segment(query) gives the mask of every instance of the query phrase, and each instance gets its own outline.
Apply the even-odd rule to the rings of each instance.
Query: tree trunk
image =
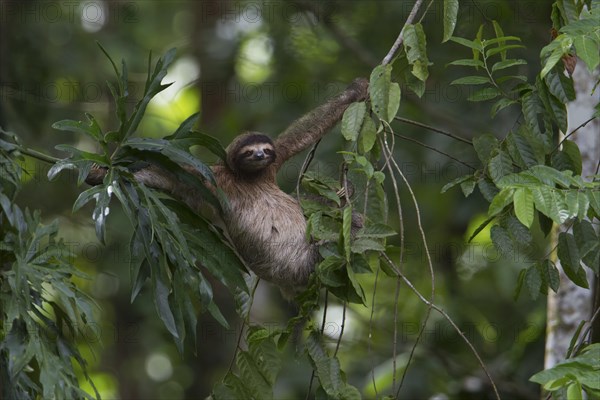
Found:
[[[578,326],[582,320],[589,321],[593,312],[595,279],[593,272],[588,268],[586,268],[588,281],[591,289],[585,289],[575,285],[565,275],[558,260],[557,266],[561,272],[561,281],[558,293],[550,291],[548,297],[547,322],[547,331],[545,355],[545,369],[550,368],[565,359],[570,342]],[[590,74],[584,63],[579,59],[573,77],[577,98],[567,106],[569,127],[569,133],[592,116],[597,100],[597,95],[592,95],[593,84],[597,81],[599,71],[597,70]],[[583,165],[582,177],[595,175],[600,156],[600,121],[596,119],[580,129],[568,139],[577,143],[581,152]],[[568,227],[564,225],[559,227],[559,231],[565,231]],[[557,234],[552,245],[556,246]]]

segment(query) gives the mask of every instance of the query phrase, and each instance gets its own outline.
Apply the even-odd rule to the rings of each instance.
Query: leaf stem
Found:
[[[32,149],[26,148],[24,146],[18,145],[18,150],[22,153],[38,160],[52,164],[54,164],[57,162],[61,161],[61,159],[48,155]]]

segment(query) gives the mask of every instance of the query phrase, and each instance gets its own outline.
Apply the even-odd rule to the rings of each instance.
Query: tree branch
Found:
[[[396,40],[386,56],[384,58],[381,63],[382,65],[386,65],[390,63],[393,59],[404,41],[404,27],[407,25],[412,24],[415,19],[418,12],[424,0],[416,0],[410,13],[406,20],[404,26]]]
[[[500,396],[493,379],[481,357],[473,345],[452,319],[445,311],[435,304],[426,299],[416,288],[408,278],[407,279],[400,270],[393,262],[385,252],[380,252],[380,254],[386,262],[394,271],[416,295],[422,303],[435,310],[443,316],[468,346],[478,361],[479,364],[487,376],[494,391],[496,399],[500,400]]]

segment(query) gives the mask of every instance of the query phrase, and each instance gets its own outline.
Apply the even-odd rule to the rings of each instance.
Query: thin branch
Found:
[[[589,122],[593,121],[597,117],[592,117],[585,121],[573,130],[568,134],[563,137],[562,139],[552,151],[551,154],[557,151],[560,147],[568,138],[574,134],[580,129],[586,126]]]
[[[470,145],[472,145],[471,141],[462,137],[458,136],[448,132],[417,121],[411,120],[403,117],[395,116],[394,119],[400,122],[420,127],[452,138]]]
[[[391,64],[390,63],[393,59],[404,41],[404,29],[407,25],[412,24],[415,19],[418,12],[424,0],[416,0],[410,13],[406,20],[404,26],[393,45],[386,56],[384,58],[381,63],[383,65]]]
[[[409,279],[405,277],[400,270],[387,255],[385,252],[380,252],[380,254],[388,264],[413,292],[419,299],[419,300],[439,313],[446,319],[457,333],[460,336],[470,349],[478,361],[479,364],[488,378],[493,389],[497,400],[500,400],[500,396],[493,379],[481,357],[473,345],[452,319],[445,311],[435,304],[427,300],[416,288]]]
[[[371,311],[369,321],[368,343],[367,344],[369,357],[371,361],[371,375],[373,387],[375,394],[375,398],[379,398],[378,392],[375,380],[375,368],[373,360],[373,356],[371,352],[372,350],[371,345],[372,347],[373,320],[375,309],[375,296],[377,289],[378,278],[381,267],[379,266],[376,272],[373,291]]]
[[[334,353],[334,357],[336,357],[338,352],[343,335],[345,326],[347,303],[348,302],[344,301],[343,308],[342,317],[342,321],[340,329],[340,334],[339,334],[336,346]]]
[[[600,307],[596,309],[596,310],[588,323],[588,327],[586,329],[581,335],[579,340],[576,346],[575,345],[570,356],[568,354],[566,358],[568,358],[572,355],[577,353],[585,341],[586,336],[588,336],[593,328],[594,324],[596,320],[600,315]]]
[[[395,133],[392,134],[404,140],[405,140],[413,142],[423,147],[443,155],[469,168],[475,172],[476,168],[448,154],[438,149],[417,140],[406,136]]]
[[[300,202],[300,186],[302,179],[310,165],[314,157],[316,150],[318,146],[322,139],[319,139],[313,146],[305,158],[300,172],[297,180],[296,189],[296,194],[298,202]]]
[[[380,140],[384,155],[386,159],[386,165],[394,188],[394,192],[398,213],[400,232],[400,249],[399,260],[401,265],[404,260],[404,254],[405,240],[404,232],[403,215],[397,182],[392,165],[393,160],[392,155],[392,150],[395,144],[394,137],[392,134],[392,146],[390,147],[387,140],[387,135],[384,135],[383,139]],[[393,369],[392,375],[393,379],[392,391],[396,392],[396,376],[397,366],[396,362],[397,350],[397,334],[398,304],[400,289],[400,279],[398,278],[395,294],[394,316],[393,353],[392,357]],[[387,132],[384,128],[384,133]]]
[[[431,298],[430,302],[433,303],[435,295],[435,275],[433,270],[433,266],[421,220],[421,216],[419,205],[411,186],[407,179],[392,156],[392,150],[385,141],[385,146],[382,146],[384,152],[389,162],[391,159],[390,168],[390,175],[395,176],[391,167],[392,165],[403,180],[409,191],[414,205],[417,218],[417,224],[424,247],[429,271],[431,279]],[[429,307],[421,325],[419,333],[412,347],[406,367],[404,368],[400,384],[396,393],[396,397],[397,397],[405,379],[410,363],[413,357],[419,342],[424,332],[427,323],[431,314],[431,307]],[[395,381],[396,369],[394,368],[393,372]],[[398,193],[396,188],[396,196],[398,199]],[[401,263],[403,262],[401,250]],[[391,130],[391,127],[387,127]],[[395,178],[393,180],[395,183]]]

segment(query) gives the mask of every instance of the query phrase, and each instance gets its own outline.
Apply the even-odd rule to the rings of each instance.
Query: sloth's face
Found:
[[[274,162],[276,156],[272,144],[268,143],[256,143],[254,144],[245,146],[240,149],[236,161],[236,165],[239,171],[252,172],[256,172],[265,168]]]

